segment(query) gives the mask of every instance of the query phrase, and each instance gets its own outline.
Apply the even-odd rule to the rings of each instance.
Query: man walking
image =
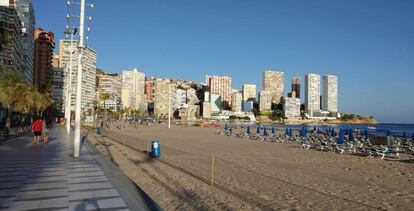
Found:
[[[37,118],[33,121],[32,126],[32,130],[34,137],[33,136],[33,140],[37,145],[39,142],[40,137],[42,134],[43,124],[40,118]]]

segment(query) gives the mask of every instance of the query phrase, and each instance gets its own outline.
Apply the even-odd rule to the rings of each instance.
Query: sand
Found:
[[[394,161],[301,149],[296,144],[254,141],[215,134],[216,129],[174,126],[170,130],[165,126],[154,125],[135,128],[115,129],[104,133],[108,138],[91,133],[88,138],[98,149],[112,159],[114,163],[165,210],[378,210],[414,210],[414,163]],[[161,157],[157,159],[149,159],[145,152],[148,140],[159,139],[161,146]],[[215,158],[214,187],[211,187],[211,164],[213,153]],[[136,151],[123,145],[124,141]]]

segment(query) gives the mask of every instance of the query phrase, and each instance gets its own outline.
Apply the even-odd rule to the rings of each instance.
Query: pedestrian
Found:
[[[33,140],[36,143],[34,144],[38,144],[39,143],[39,139],[42,134],[43,124],[40,118],[35,118],[35,119],[32,124]]]
[[[44,136],[44,143],[46,144],[48,143],[49,133],[49,129],[47,127],[47,123],[45,119],[44,119],[42,123],[42,132]]]
[[[9,117],[6,118],[5,127],[5,139],[7,140],[9,137],[10,130],[11,126],[11,122]]]

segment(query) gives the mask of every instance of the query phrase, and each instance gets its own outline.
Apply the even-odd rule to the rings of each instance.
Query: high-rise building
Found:
[[[311,118],[312,116],[313,118],[313,113],[316,112],[320,111],[320,84],[321,80],[320,75],[314,74],[307,74],[305,77],[305,110]]]
[[[232,81],[231,77],[227,76],[212,76],[206,75],[206,83],[208,88],[207,92],[208,91],[212,94],[217,94],[221,96],[222,101],[223,105],[221,105],[225,108],[227,108],[232,105],[231,104],[232,85]]]
[[[52,98],[54,102],[54,104],[58,111],[62,113],[64,112],[64,107],[66,88],[65,73],[66,75],[64,68],[60,68],[59,65],[59,55],[55,55],[53,56],[52,69],[52,76],[51,80],[52,90]]]
[[[256,100],[256,85],[252,84],[244,84],[242,88],[243,90],[243,100],[244,102],[251,101],[255,102]]]
[[[10,1],[2,0],[0,3],[0,25],[1,29],[0,34],[0,64],[10,71],[13,71],[25,75],[23,67],[23,61],[22,54],[23,56],[22,47],[22,27],[21,22],[15,7],[14,1]],[[32,78],[26,76],[26,80],[30,82]]]
[[[243,95],[242,92],[233,92],[232,95],[232,111],[237,112],[241,112],[242,110]]]
[[[323,85],[322,106],[322,110],[332,112],[338,112],[338,80],[337,76],[331,75],[324,75],[323,78]]]
[[[88,109],[93,107],[93,101],[96,100],[96,52],[92,49],[86,46],[83,51],[82,62],[82,77],[81,100],[81,110],[85,111]],[[65,69],[66,72],[69,72],[70,60],[70,55],[72,52],[72,67],[71,69],[72,73],[70,86],[71,94],[71,110],[75,110],[76,92],[77,82],[78,60],[79,56],[78,41],[60,40],[59,43],[59,66]],[[66,74],[65,77],[69,77],[69,74]],[[65,78],[65,82],[69,79]]]
[[[175,90],[172,94],[172,103],[173,111],[175,111],[180,107],[186,104],[187,102],[187,91],[183,89],[175,89]]]
[[[34,50],[34,63],[33,82],[34,86],[39,89],[45,88],[50,83],[52,75],[52,69],[53,51],[55,47],[54,36],[53,32],[47,32],[40,28],[36,28],[34,34],[35,43]]]
[[[97,99],[101,107],[109,108],[114,111],[118,111],[121,109],[122,105],[121,97],[122,89],[122,78],[120,74],[101,73],[97,73]],[[104,101],[100,99],[100,94],[105,93],[110,95],[109,99]]]
[[[146,80],[145,83],[145,89],[144,94],[145,92],[147,102],[151,102],[153,101],[154,93],[154,82],[151,80]]]
[[[139,72],[136,68],[131,71],[126,70],[122,72],[122,102],[124,107],[128,107],[132,109],[138,109],[143,106],[142,105],[146,103],[146,97],[144,96],[145,82],[145,75],[143,72]]]
[[[170,113],[171,117],[173,115],[172,96],[175,91],[174,92],[175,89],[171,84],[170,80],[160,79],[156,79],[154,82],[154,115],[159,116],[166,116]]]
[[[282,98],[284,95],[284,74],[283,72],[269,71],[264,71],[263,74],[263,89],[264,91],[268,91],[271,97],[271,103],[276,103],[276,104],[280,103]]]
[[[32,5],[31,0],[16,0],[16,9],[22,25],[22,70],[24,74],[26,79],[31,83],[33,82],[34,60],[34,40],[35,18],[34,9]]]
[[[265,111],[269,111],[271,110],[272,102],[272,97],[270,92],[268,91],[263,90],[259,92],[259,110],[260,112]]]
[[[292,83],[291,86],[292,86],[291,89],[291,94],[290,94],[292,97],[294,92],[297,99],[298,98],[300,99],[301,94],[300,96],[301,81],[300,77],[293,77],[291,83]]]

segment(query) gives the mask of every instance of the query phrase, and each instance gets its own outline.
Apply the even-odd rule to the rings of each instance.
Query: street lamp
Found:
[[[67,28],[65,32],[64,32],[66,35],[70,35],[70,56],[67,81],[66,99],[65,112],[66,126],[66,130],[68,134],[70,133],[70,129],[71,113],[71,93],[72,73],[72,54],[74,53],[73,48],[73,38],[74,36],[77,32],[77,28],[73,28],[70,31],[68,25]]]

